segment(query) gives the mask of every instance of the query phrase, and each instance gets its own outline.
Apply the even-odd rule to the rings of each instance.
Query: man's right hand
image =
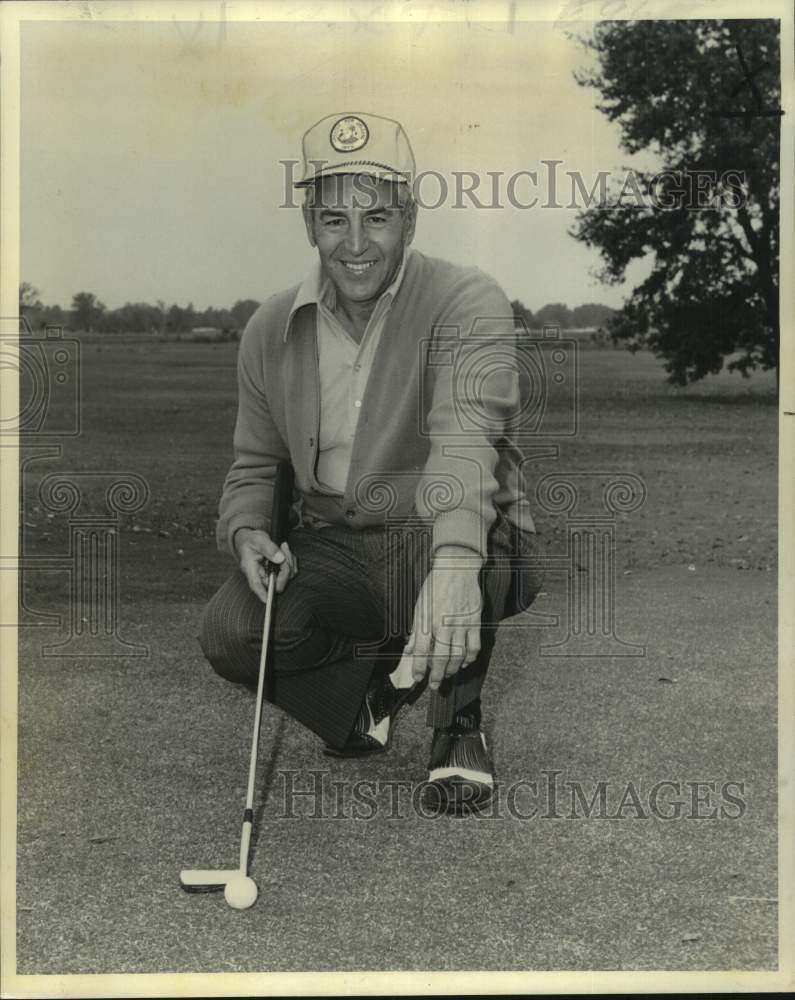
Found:
[[[241,570],[244,574],[251,589],[264,604],[267,600],[268,580],[270,568],[269,563],[280,564],[276,578],[276,592],[281,593],[298,571],[297,557],[292,553],[287,542],[282,543],[281,547],[276,546],[267,532],[260,530],[241,528],[236,532],[234,542]]]

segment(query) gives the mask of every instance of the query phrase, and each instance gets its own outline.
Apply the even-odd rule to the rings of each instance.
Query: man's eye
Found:
[[[369,216],[367,221],[371,224],[382,225],[388,222],[388,218],[384,215],[373,215]]]
[[[327,228],[334,228],[338,227],[343,224],[343,220],[338,218],[326,219],[323,224]]]

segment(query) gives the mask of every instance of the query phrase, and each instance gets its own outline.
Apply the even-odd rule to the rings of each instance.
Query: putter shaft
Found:
[[[271,564],[268,575],[268,586],[259,669],[255,712],[249,770],[247,792],[241,838],[239,865],[240,872],[247,875],[249,853],[253,821],[253,805],[257,766],[260,731],[266,672],[267,652],[269,640],[276,576],[276,568]]]

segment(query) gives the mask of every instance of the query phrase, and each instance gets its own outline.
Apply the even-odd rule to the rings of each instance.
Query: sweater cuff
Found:
[[[474,511],[462,508],[451,511],[438,513],[434,520],[432,532],[432,556],[442,545],[456,545],[474,550],[485,560],[488,554],[487,547],[488,526],[484,519]]]
[[[255,530],[266,530],[266,519],[264,515],[248,512],[243,512],[231,516],[228,520],[218,522],[217,540],[219,549],[237,557],[234,545],[234,537],[237,531],[243,528],[249,528]]]

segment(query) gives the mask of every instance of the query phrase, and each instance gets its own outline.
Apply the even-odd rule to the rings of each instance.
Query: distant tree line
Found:
[[[117,309],[108,309],[93,292],[79,292],[74,295],[69,309],[64,309],[59,305],[47,305],[41,302],[38,289],[24,281],[19,288],[19,311],[34,330],[50,326],[58,326],[78,331],[106,333],[156,333],[161,334],[189,332],[198,327],[211,327],[228,334],[242,330],[260,303],[252,299],[239,300],[230,308],[209,308],[197,311],[191,303],[184,307],[177,304],[168,305],[160,299],[156,304],[142,302],[126,303]]]
[[[210,327],[226,333],[242,330],[260,303],[252,299],[239,300],[230,308],[196,310],[191,303],[184,307],[177,304],[168,305],[160,299],[156,304],[142,302],[128,303],[115,309],[109,309],[91,292],[79,292],[74,295],[69,310],[57,305],[46,305],[41,302],[38,289],[24,281],[19,288],[19,311],[33,329],[56,326],[83,332],[112,333],[156,333],[161,335],[187,332],[202,327]],[[548,303],[534,313],[518,299],[511,303],[515,319],[522,319],[529,329],[539,329],[553,324],[563,329],[600,327],[608,321],[615,311],[607,306],[595,303],[587,303],[571,309],[563,303]]]
[[[616,311],[605,305],[594,303],[587,303],[571,309],[563,303],[552,303],[545,305],[534,313],[519,300],[513,300],[511,304],[515,320],[523,323],[530,329],[540,329],[546,326],[557,326],[562,329],[573,329],[598,328],[607,322]]]

